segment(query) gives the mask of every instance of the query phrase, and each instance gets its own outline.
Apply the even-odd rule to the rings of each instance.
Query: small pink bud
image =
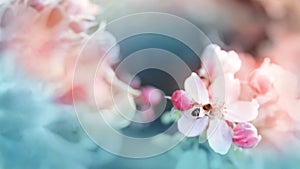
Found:
[[[236,146],[243,148],[254,148],[260,141],[262,136],[258,135],[257,130],[251,123],[240,123],[236,125],[233,130],[234,135],[233,137],[233,141]]]
[[[193,100],[185,91],[181,90],[176,90],[172,95],[171,100],[175,108],[179,110],[184,111],[189,109],[192,108],[194,102],[193,101]]]
[[[159,90],[151,86],[146,86],[141,89],[141,94],[140,99],[143,104],[150,105],[157,105],[161,100],[162,96]]]

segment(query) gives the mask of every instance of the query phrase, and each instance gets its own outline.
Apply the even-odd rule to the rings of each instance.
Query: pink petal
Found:
[[[284,107],[288,115],[295,121],[300,122],[300,99],[293,99],[289,98],[281,97],[279,100],[278,104],[282,107]],[[292,105],[290,106],[285,106],[287,105]],[[286,119],[285,121],[287,121]]]
[[[63,20],[63,16],[62,12],[59,8],[55,8],[50,12],[47,23],[47,27],[51,28],[57,25]]]
[[[256,100],[252,100],[251,102],[245,101],[238,101],[231,104],[227,106],[227,112],[225,113],[224,114],[225,119],[234,122],[247,122],[256,119],[258,112],[259,105]]]
[[[208,124],[209,118],[206,116],[202,117],[204,118],[196,119],[190,118],[184,115],[182,115],[178,121],[178,130],[183,134],[188,137],[192,137],[199,136],[206,128]]]
[[[298,91],[299,91],[298,80],[296,75],[284,69],[278,65],[272,64],[272,73],[274,73],[276,77],[276,81],[274,82],[274,86],[277,92],[282,96],[293,97],[297,97]]]
[[[207,89],[206,89],[205,85],[196,73],[192,73],[185,81],[184,83],[184,87],[186,92],[191,95],[191,96],[194,100],[195,101],[199,103],[207,103],[209,102],[209,98]]]
[[[227,124],[224,120],[216,119],[212,119],[209,124],[209,126],[207,132],[207,136],[208,142],[211,148],[216,152],[222,154],[226,154],[230,148],[232,143],[232,130]]]

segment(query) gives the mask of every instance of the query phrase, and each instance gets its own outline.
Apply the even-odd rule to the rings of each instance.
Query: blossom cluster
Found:
[[[96,26],[95,16],[97,13],[97,6],[87,1],[76,2],[71,0],[59,1],[54,0],[50,1],[29,0],[27,1],[20,0],[6,4],[3,10],[1,22],[2,42],[5,45],[4,50],[9,52],[13,55],[18,68],[27,75],[48,83],[54,84],[54,94],[58,100],[65,103],[69,103],[73,101],[69,94],[74,92],[75,100],[91,100],[91,93],[88,89],[92,82],[87,76],[93,74],[99,61],[105,57],[105,51],[114,45],[115,41],[113,36],[103,30],[94,37],[83,51],[81,51],[87,41],[90,37],[87,32],[91,27]],[[117,57],[113,56],[105,58],[102,69],[98,71],[95,82],[98,87],[97,91],[102,92],[107,91],[110,81],[106,82],[103,79],[111,78],[112,71],[110,67],[110,63],[111,57]],[[98,106],[102,108],[112,101],[100,97],[96,95],[97,98],[101,99]],[[73,74],[75,69],[82,73],[77,75],[79,80],[73,82]],[[72,82],[74,86],[72,90]]]
[[[67,105],[78,104],[83,111],[95,112],[99,109],[111,116],[117,113],[111,113],[117,107],[121,110],[134,115],[136,108],[134,99],[142,100],[137,103],[143,105],[148,105],[148,97],[151,93],[150,90],[143,90],[139,91],[131,87],[117,77],[112,67],[118,60],[119,50],[116,40],[109,32],[105,31],[105,23],[97,24],[96,15],[100,13],[100,8],[95,4],[87,0],[51,0],[47,1],[39,0],[19,0],[13,1],[9,0],[2,4],[0,14],[1,23],[0,28],[1,56],[3,60],[9,60],[15,69],[14,76],[20,75],[31,79],[40,83],[45,86],[46,90],[56,103]],[[116,123],[121,128],[130,124],[130,120],[125,121],[120,119]],[[127,104],[127,100],[132,104]]]
[[[177,90],[173,92],[171,99],[174,107],[172,111],[180,111],[181,115],[177,123],[179,131],[188,137],[192,137],[199,136],[200,142],[203,142],[203,138],[207,139],[210,146],[215,152],[222,154],[226,154],[229,150],[232,144],[241,148],[255,148],[262,139],[265,144],[271,135],[271,141],[277,140],[284,141],[274,134],[277,129],[288,131],[293,124],[288,117],[292,117],[298,115],[294,108],[283,106],[288,104],[299,105],[296,94],[297,82],[294,75],[273,63],[267,57],[261,64],[252,58],[248,58],[242,54],[240,55],[233,51],[226,52],[216,45],[212,44],[207,47],[204,52],[202,57],[203,65],[198,73],[192,73],[185,81],[184,86],[184,90]],[[278,126],[278,119],[280,119],[282,125]]]
[[[0,168],[91,168],[100,167],[114,158],[111,154],[107,153],[91,140],[83,126],[78,120],[79,110],[88,121],[87,125],[96,131],[95,135],[102,139],[102,133],[108,134],[104,138],[109,138],[115,149],[122,149],[122,139],[111,139],[110,134],[104,126],[108,123],[117,130],[128,126],[136,115],[136,105],[142,107],[141,119],[145,121],[152,118],[153,112],[152,106],[160,102],[160,91],[152,86],[143,87],[139,84],[131,86],[120,80],[113,69],[118,60],[119,51],[116,40],[110,33],[106,31],[104,22],[99,24],[96,18],[100,11],[99,6],[88,0],[8,0],[0,2],[0,112],[0,124],[1,128],[0,139]],[[98,120],[99,112],[106,116],[105,121]]]

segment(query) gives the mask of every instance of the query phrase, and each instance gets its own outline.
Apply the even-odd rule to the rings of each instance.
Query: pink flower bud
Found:
[[[176,90],[172,95],[171,100],[175,108],[182,111],[187,110],[191,108],[192,108],[194,102],[193,101],[193,100],[185,91],[181,90]]]
[[[161,100],[162,96],[159,90],[151,86],[146,86],[141,89],[141,93],[140,100],[143,104],[150,105],[157,105]]]
[[[260,141],[262,136],[258,135],[257,130],[251,123],[240,123],[236,125],[233,130],[234,135],[233,137],[233,141],[236,146],[243,148],[254,148]]]

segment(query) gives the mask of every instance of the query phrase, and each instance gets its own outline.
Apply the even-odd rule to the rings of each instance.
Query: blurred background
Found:
[[[223,49],[234,50],[242,55],[253,58],[258,61],[262,61],[264,57],[269,57],[287,69],[295,73],[299,73],[300,36],[300,2],[296,0],[281,0],[277,1],[267,0],[187,0],[160,1],[156,0],[151,1],[129,0],[121,1],[94,1],[103,4],[103,14],[98,18],[110,21],[128,15],[141,12],[163,12],[173,14],[183,18],[194,24],[206,34],[212,42],[221,45]],[[245,157],[245,159],[240,159],[236,157],[227,159],[211,152],[203,146],[198,152],[185,152],[178,156],[179,160],[187,158],[178,164],[173,152],[168,152],[160,156],[147,159],[128,159],[119,157],[109,164],[110,168],[118,167],[119,162],[126,168],[154,168],[158,167],[169,168],[240,168],[293,168],[300,164],[297,159],[293,159],[290,154],[283,155],[279,157],[270,155],[263,159],[262,157]],[[166,38],[152,35],[145,35],[141,37],[136,37],[120,44],[122,57],[128,56],[131,50],[134,51],[146,48],[155,47],[171,51],[186,62],[193,71],[199,69],[201,64],[196,55],[183,45]],[[152,85],[162,90],[168,95],[179,87],[174,80],[165,73],[157,70],[145,70],[139,74],[143,85]],[[137,128],[133,125],[123,130],[130,132],[135,132],[139,135],[147,135],[146,133],[151,132],[158,133],[163,131],[168,127],[158,119],[149,125],[141,128]],[[241,164],[237,165],[234,158],[236,158]],[[168,104],[166,110],[170,110],[170,104]],[[176,27],[170,27],[170,29],[176,29]],[[158,27],[161,25],[153,25]]]
[[[255,168],[290,169],[297,168],[300,164],[300,157],[292,153],[280,151],[279,155],[272,155],[272,152],[252,157],[248,151],[229,152],[225,157],[214,153],[206,144],[194,144],[199,142],[193,138],[187,139],[165,153],[154,157],[138,159],[127,158],[114,155],[102,149],[92,142],[81,128],[76,116],[69,108],[57,108],[48,102],[47,97],[40,96],[38,91],[30,93],[31,99],[25,89],[36,88],[29,83],[18,82],[14,87],[1,86],[0,90],[0,134],[4,137],[0,137],[0,169],[46,169],[50,168],[67,169],[121,169],[151,169],[155,168],[176,169],[194,168],[205,169],[238,169]],[[93,0],[93,2],[100,5],[100,13],[97,17],[97,21],[109,23],[121,17],[140,12],[160,12],[172,14],[186,19],[202,30],[212,43],[216,43],[226,50],[234,50],[247,58],[253,58],[257,61],[261,61],[266,57],[270,57],[274,62],[279,63],[286,69],[296,74],[299,82],[300,46],[300,0],[294,0],[163,0],[153,0],[149,1],[135,0]],[[183,60],[192,71],[197,71],[201,65],[200,57],[184,44],[168,37],[151,34],[146,34],[129,38],[119,43],[120,53],[120,61],[112,67],[116,68],[128,55],[140,50],[150,48],[156,48],[170,51]],[[182,74],[182,81],[177,84],[174,78],[165,72],[155,69],[148,69],[136,74],[142,86],[153,86],[170,96],[174,90],[181,88],[185,78],[188,74]],[[125,135],[137,137],[149,137],[162,132],[169,128],[173,123],[165,123],[159,118],[154,121],[146,124],[132,123],[121,130]],[[59,120],[46,126],[51,131],[53,136],[39,129],[31,130],[37,121],[43,121],[63,112],[63,116]],[[18,114],[11,114],[7,116],[2,116],[7,112],[28,112],[30,115]],[[29,134],[21,135],[16,131],[31,128]],[[168,100],[164,111],[170,111],[172,105]],[[208,42],[203,39],[203,44],[199,44],[199,48],[203,49]],[[41,109],[47,111],[43,117],[39,114]],[[168,134],[172,137],[175,132],[171,130]],[[170,30],[178,28],[170,26]],[[282,145],[283,149],[290,145]],[[15,127],[14,124],[21,124]],[[299,139],[300,134],[296,133]],[[161,25],[152,25],[158,27]]]

